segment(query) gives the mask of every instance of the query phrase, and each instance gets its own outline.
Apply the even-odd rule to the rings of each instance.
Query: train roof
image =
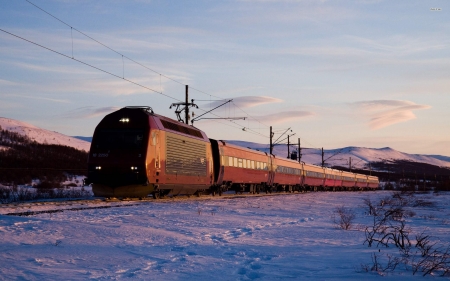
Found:
[[[174,133],[184,135],[184,136],[197,138],[207,142],[210,142],[205,132],[199,129],[192,126],[170,118],[152,112],[148,114],[151,114],[156,122],[160,130],[173,132]]]
[[[216,140],[220,142],[224,145],[224,146],[233,148],[238,149],[240,149],[249,152],[263,155],[268,156],[269,156],[269,153],[262,151],[257,150],[246,147],[241,146],[229,143],[223,140]]]

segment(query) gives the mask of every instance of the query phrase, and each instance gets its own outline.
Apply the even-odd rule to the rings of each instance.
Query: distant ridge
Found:
[[[86,141],[59,133],[40,128],[28,123],[12,119],[0,117],[0,127],[4,130],[15,132],[21,135],[26,136],[32,140],[38,143],[47,144],[54,144],[68,146],[75,148],[79,150],[89,151],[90,147],[90,143]]]
[[[425,163],[436,166],[450,168],[450,157],[439,155],[431,155],[411,154],[400,152],[389,147],[377,148],[369,148],[349,146],[337,149],[324,150],[325,155],[324,158],[327,166],[335,166],[348,167],[350,156],[352,163],[352,168],[358,168],[362,169],[367,168],[370,162],[390,162],[400,160],[415,162],[420,163]],[[82,150],[89,151],[92,137],[76,136],[71,137],[59,133],[46,130],[27,123],[11,119],[0,117],[0,125],[2,129],[12,131],[27,136],[31,139],[39,143],[56,144],[70,146]],[[302,162],[318,165],[321,165],[321,150],[313,148],[302,148]],[[234,140],[226,140],[225,142],[257,150],[265,152],[269,152],[268,144],[263,144],[251,142]],[[276,145],[273,151],[277,157],[287,158],[287,145]],[[296,145],[292,145],[290,150],[296,149]]]
[[[373,148],[355,147],[351,146],[337,149],[324,150],[324,159],[329,159],[324,162],[329,166],[335,166],[348,167],[350,158],[351,156],[352,168],[359,168],[361,169],[368,168],[369,162],[389,162],[399,160],[403,160],[420,163],[425,163],[437,166],[450,168],[450,157],[438,155],[431,155],[411,154],[400,152],[389,147],[379,148]],[[313,148],[302,148],[302,162],[318,165],[321,165],[321,150]],[[268,144],[262,144],[243,141],[231,140],[226,141],[226,142],[237,145],[266,152],[269,152],[269,148]],[[276,156],[280,157],[287,158],[287,145],[278,145],[274,147],[273,152]],[[290,152],[296,150],[296,146],[292,144]]]

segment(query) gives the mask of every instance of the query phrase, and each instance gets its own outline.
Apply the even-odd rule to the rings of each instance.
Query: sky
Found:
[[[377,148],[388,147],[408,153],[450,155],[449,105],[450,101],[450,2],[442,0],[413,1],[354,0],[350,1],[304,0],[169,1],[123,0],[106,1],[68,0],[49,1],[37,0],[0,1],[0,116],[23,121],[50,130],[73,136],[92,136],[95,127],[106,114],[125,106],[150,106],[156,113],[176,119],[171,103],[182,102],[185,97],[185,85],[189,85],[189,96],[200,108],[191,109],[196,117],[232,98],[232,100],[202,118],[225,118],[197,120],[193,125],[205,131],[210,138],[269,143],[269,126],[273,127],[276,139],[289,128],[294,142],[300,137],[302,146],[329,149],[351,146]]]

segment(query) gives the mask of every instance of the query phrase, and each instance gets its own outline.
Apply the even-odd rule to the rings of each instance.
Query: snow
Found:
[[[360,264],[371,262],[371,253],[379,251],[364,244],[364,231],[358,225],[371,223],[362,202],[366,198],[382,198],[391,194],[385,191],[375,192],[326,192],[297,194],[279,194],[272,196],[232,197],[227,199],[205,196],[201,198],[119,202],[71,202],[76,207],[113,206],[109,208],[47,213],[24,217],[3,215],[10,212],[37,211],[51,208],[60,209],[71,207],[56,204],[26,205],[0,205],[0,270],[0,279],[51,280],[61,279],[80,280],[91,279],[114,280],[128,279],[147,280],[265,280],[305,279],[322,280],[400,280],[423,279],[436,280],[431,277],[412,276],[411,272],[401,268],[391,273],[383,273],[384,277],[372,272],[361,272]],[[407,222],[415,229],[428,231],[442,243],[450,242],[449,232],[450,194],[423,194],[418,197],[435,202],[436,208],[425,207],[415,208],[416,215]],[[357,216],[354,227],[348,231],[337,228],[331,218],[336,208],[343,205],[354,210]]]
[[[61,133],[49,131],[24,122],[11,119],[7,118],[0,117],[0,127],[4,130],[12,131],[22,135],[27,136],[31,139],[39,143],[50,144],[63,145],[73,147],[77,149],[82,150],[89,151],[90,147],[90,143],[82,140],[61,134]]]
[[[368,163],[373,162],[399,160],[404,160],[422,163],[426,163],[441,167],[450,167],[450,157],[435,155],[430,155],[410,154],[398,151],[388,147],[382,148],[345,147],[345,148],[325,150],[324,159],[329,159],[325,162],[331,166],[336,165],[346,167],[348,167],[349,158],[352,157],[352,168],[368,168]],[[310,164],[321,165],[321,150],[313,148],[302,148],[302,161]],[[229,143],[262,151],[269,152],[269,146],[265,144],[261,144],[249,142],[230,140]],[[287,158],[287,145],[278,145],[273,148],[273,153],[279,157]],[[293,144],[290,151],[297,149],[297,145]]]

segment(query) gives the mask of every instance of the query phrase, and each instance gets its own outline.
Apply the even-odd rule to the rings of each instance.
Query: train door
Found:
[[[221,169],[221,164],[220,166],[221,161],[220,156],[221,158],[221,154],[219,150],[219,145],[217,141],[218,140],[210,139],[212,153],[213,161],[214,181],[215,184],[221,184],[222,179],[219,179],[223,177],[223,171],[222,172],[220,171],[224,169],[223,168]]]
[[[304,167],[303,163],[301,163],[300,178],[300,185],[303,186],[304,186],[305,182],[305,174]]]
[[[152,133],[152,143],[154,147],[155,163],[155,167],[156,175],[160,175],[159,174],[161,167],[161,159],[160,138],[159,140],[160,135],[158,130],[153,130]]]

